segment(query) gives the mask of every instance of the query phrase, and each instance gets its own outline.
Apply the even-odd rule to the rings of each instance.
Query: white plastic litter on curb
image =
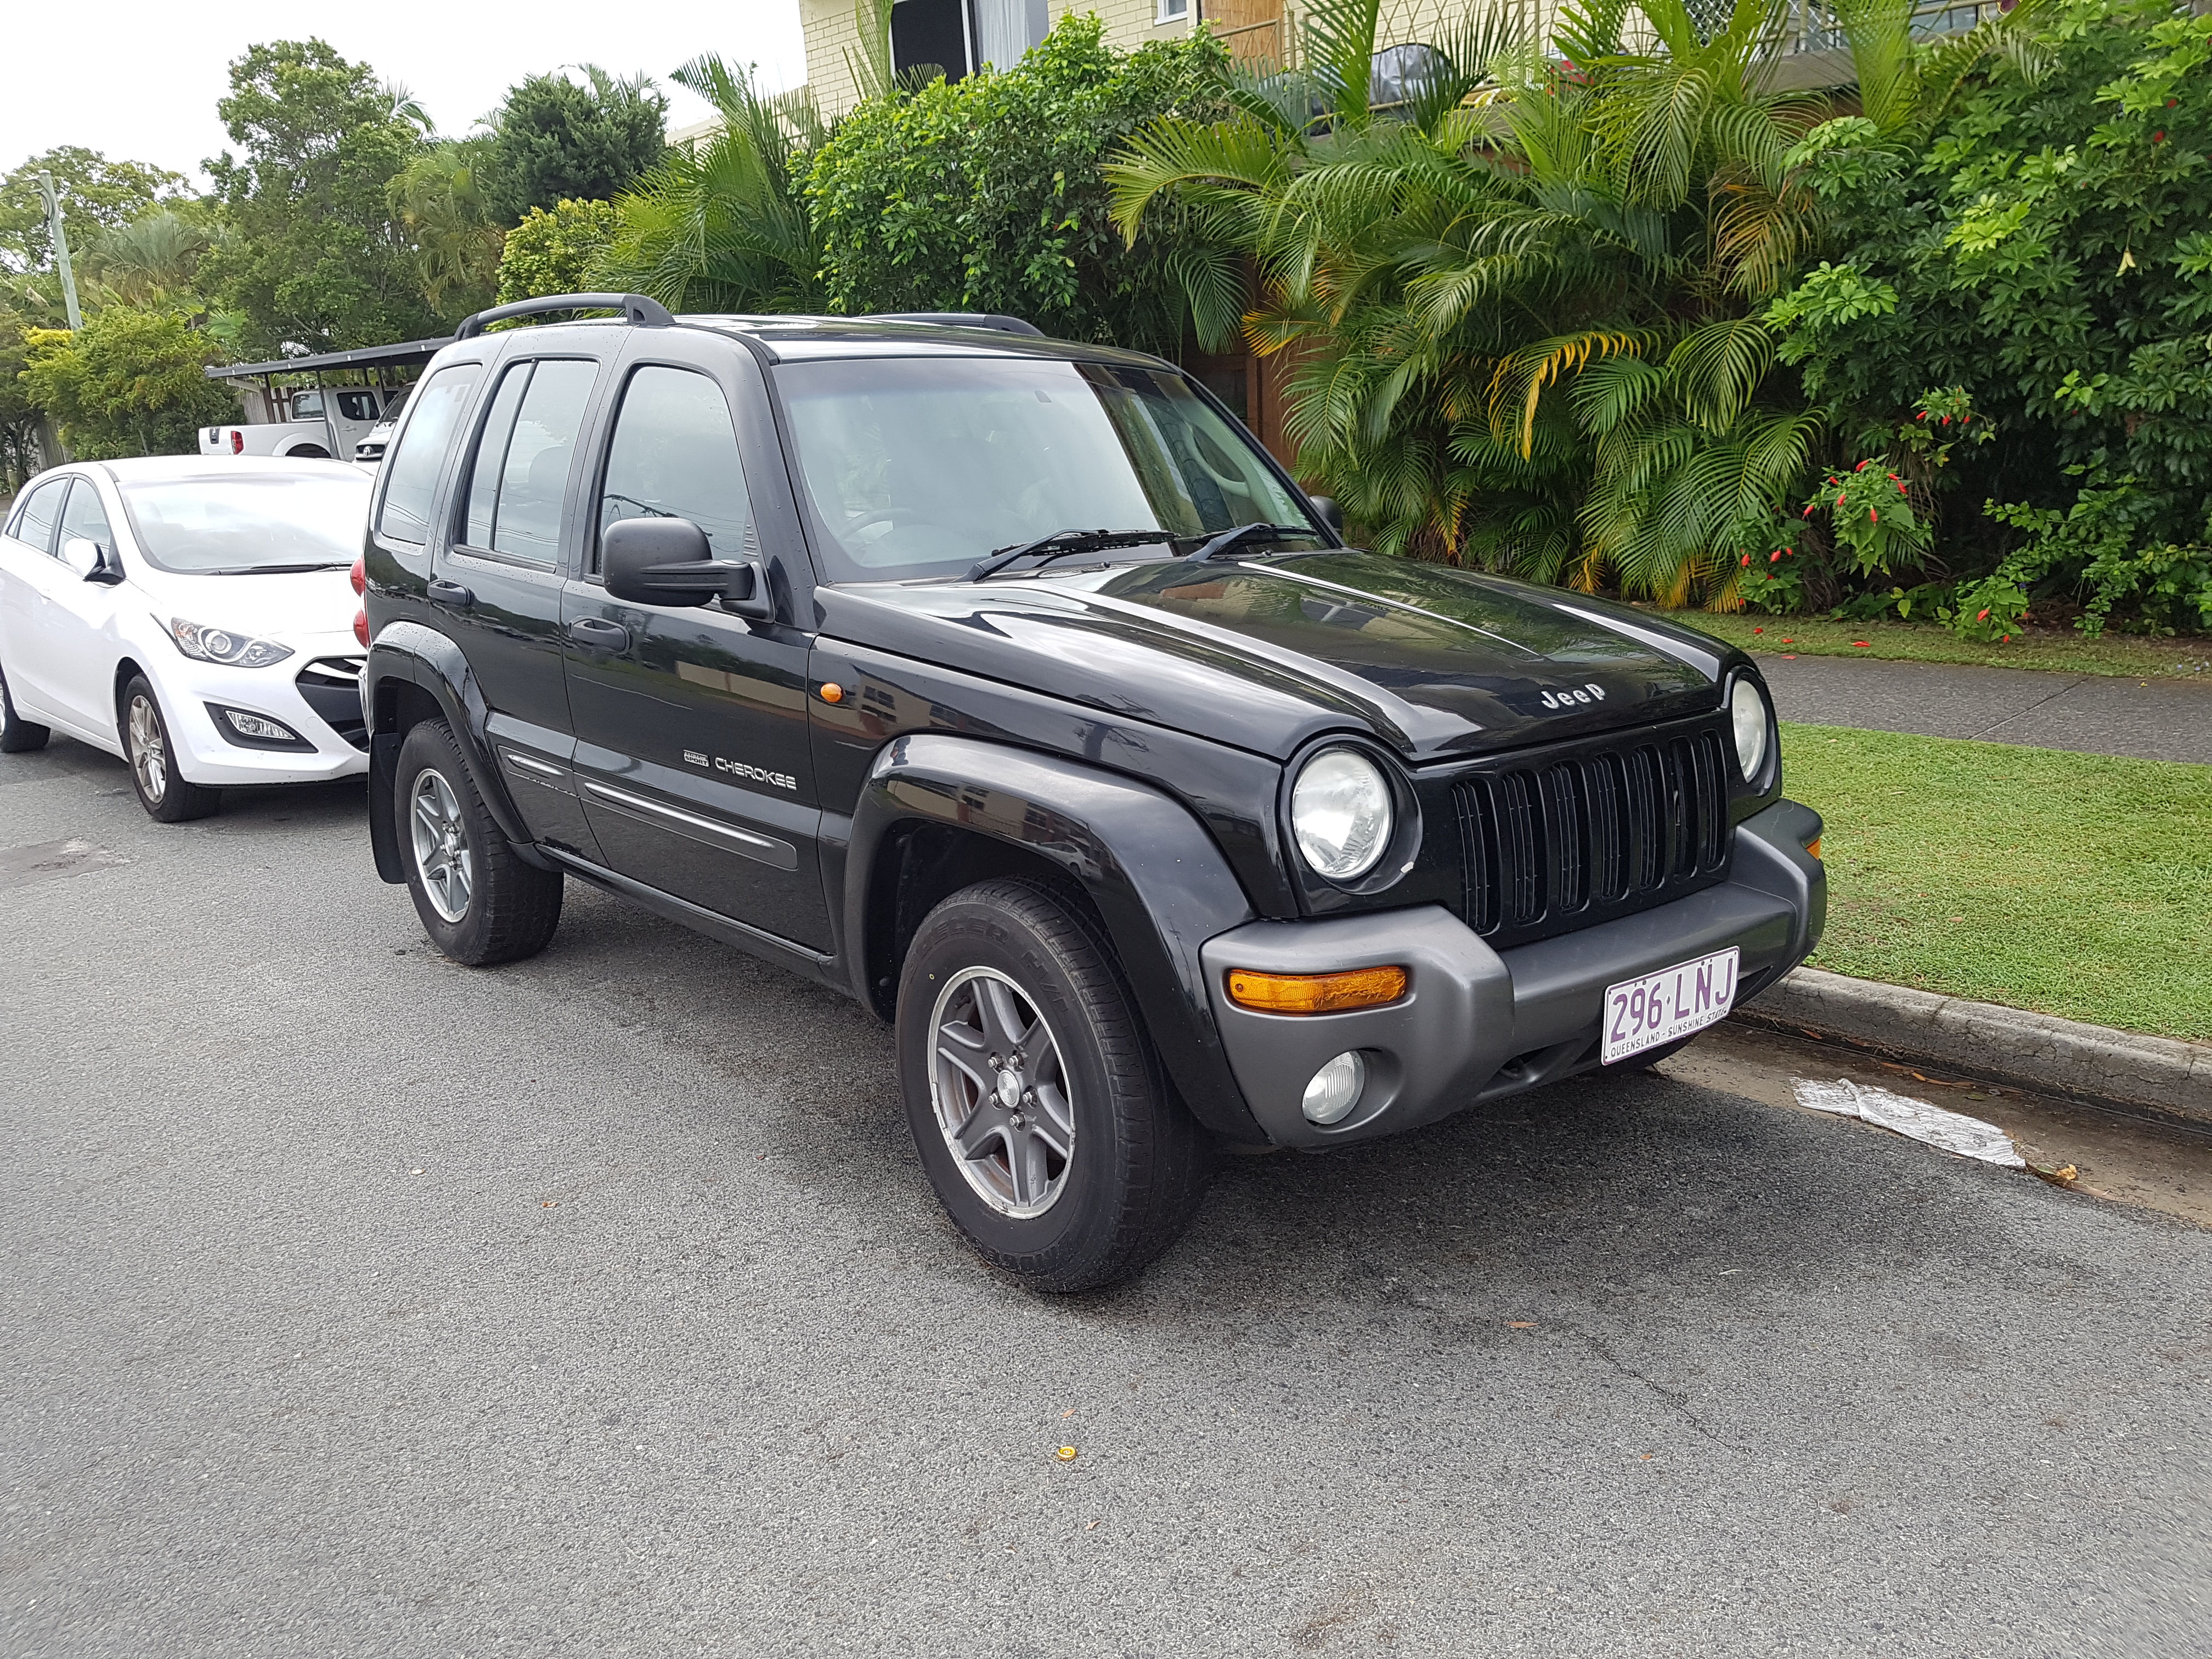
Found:
[[[1792,1078],[1791,1085],[1800,1107],[1855,1117],[1956,1154],[2005,1167],[2025,1168],[2025,1163],[2007,1134],[1992,1124],[1877,1087],[1863,1086],[1847,1080],[1828,1082]]]

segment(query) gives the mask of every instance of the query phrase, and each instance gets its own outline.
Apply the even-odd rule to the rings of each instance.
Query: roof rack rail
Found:
[[[454,331],[456,340],[464,340],[481,335],[490,324],[512,319],[549,313],[580,310],[616,310],[632,325],[645,327],[667,327],[676,319],[659,301],[638,294],[581,293],[533,298],[482,310],[465,319]]]
[[[940,325],[986,329],[1020,335],[1042,337],[1043,331],[1024,319],[1009,315],[992,313],[939,312],[917,312],[894,313],[872,313],[858,320],[925,323]]]

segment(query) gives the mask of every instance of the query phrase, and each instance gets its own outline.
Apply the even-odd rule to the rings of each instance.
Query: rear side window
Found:
[[[688,519],[705,532],[716,558],[744,559],[750,507],[732,419],[721,388],[705,374],[652,365],[635,371],[625,390],[612,439],[600,502],[599,529],[636,516]]]
[[[427,380],[412,402],[410,417],[383,469],[383,496],[377,523],[378,533],[394,541],[418,544],[427,542],[434,490],[444,455],[455,434],[471,392],[482,373],[482,364],[464,362],[441,369]]]
[[[534,563],[550,565],[558,559],[562,502],[586,405],[599,365],[587,360],[544,360],[513,364],[504,372],[483,425],[470,471],[463,534],[465,544]]]
[[[32,489],[19,507],[10,533],[17,539],[50,556],[55,549],[55,528],[61,514],[70,479],[64,477],[46,482]]]
[[[88,478],[79,477],[72,487],[62,520],[57,550],[74,537],[92,540],[104,550],[112,554],[117,544],[96,486]]]
[[[295,420],[322,417],[325,414],[324,394],[319,391],[296,392],[291,401],[291,416]]]
[[[353,421],[372,421],[377,417],[377,405],[374,394],[366,391],[341,391],[336,394],[339,411],[344,418]]]

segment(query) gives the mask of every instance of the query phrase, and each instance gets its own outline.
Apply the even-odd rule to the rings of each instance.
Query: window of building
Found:
[[[1162,25],[1186,20],[1191,15],[1191,0],[1158,0],[1155,22]]]
[[[891,15],[891,52],[894,72],[902,76],[915,69],[934,65],[951,82],[964,78],[973,66],[969,18],[964,0],[895,0]]]

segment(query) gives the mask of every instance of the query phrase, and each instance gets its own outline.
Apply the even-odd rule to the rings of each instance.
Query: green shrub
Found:
[[[2212,15],[2192,15],[2162,0],[2056,0],[2014,58],[1972,82],[1924,145],[1888,146],[1863,131],[1826,157],[1819,178],[1837,213],[1838,250],[1769,311],[1810,397],[1834,409],[1838,425],[1935,495],[1952,495],[1937,551],[1962,583],[1952,622],[1975,638],[2014,631],[2031,596],[2069,593],[2087,601],[2082,627],[2094,634],[2119,606],[2151,628],[2198,627],[2212,605],[2202,574],[2212,556]],[[1917,467],[1896,434],[1929,383],[1943,384],[2002,424],[2003,443],[1961,446],[1943,473]]]
[[[1219,113],[1224,49],[1206,33],[1126,53],[1105,46],[1097,16],[1069,15],[1013,69],[892,91],[863,103],[839,124],[814,157],[806,190],[823,247],[828,302],[838,313],[973,309],[1021,315],[1055,336],[1175,352],[1190,327],[1176,270],[1212,258],[1187,216],[1164,204],[1133,249],[1113,226],[1101,163],[1146,121],[1176,113],[1204,118]]]
[[[585,291],[589,271],[612,240],[619,220],[617,210],[609,201],[562,199],[551,209],[531,208],[507,234],[498,267],[497,302],[502,304],[526,299]]]
[[[88,320],[82,331],[30,330],[24,335],[27,359],[21,378],[32,402],[53,417],[64,441],[79,459],[99,459],[141,454],[190,453],[197,448],[197,428],[237,415],[233,392],[202,372],[216,356],[208,339],[173,313],[112,307]]]

